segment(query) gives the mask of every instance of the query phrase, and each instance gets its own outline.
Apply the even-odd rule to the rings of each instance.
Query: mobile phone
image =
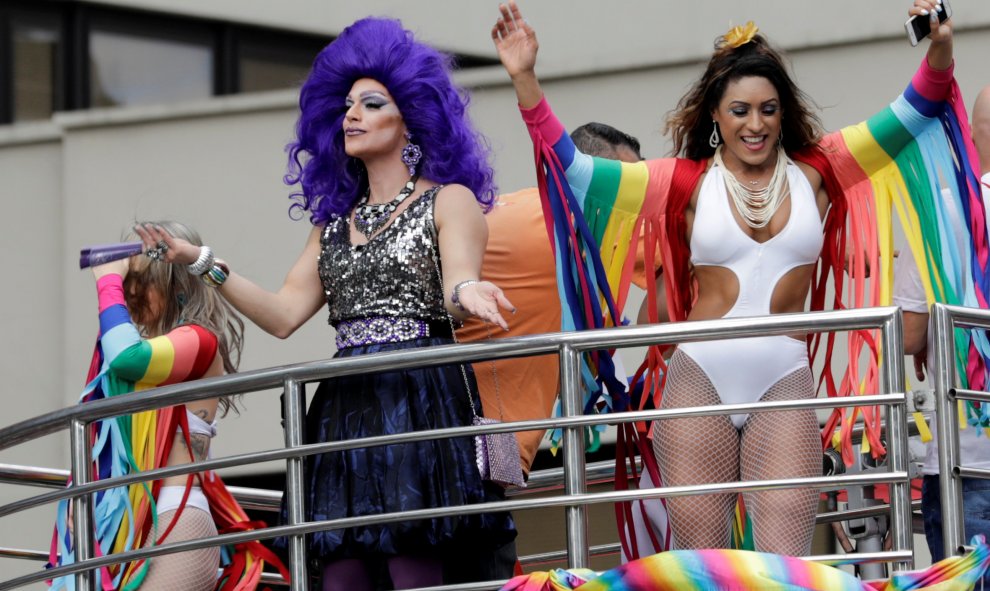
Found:
[[[931,31],[930,24],[930,16],[918,15],[914,15],[906,21],[905,28],[910,42],[912,46],[916,46],[924,38],[929,35]],[[950,18],[952,12],[947,0],[942,0],[942,10],[938,12],[939,24]]]

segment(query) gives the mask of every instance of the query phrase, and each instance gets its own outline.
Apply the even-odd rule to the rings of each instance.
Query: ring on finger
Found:
[[[164,260],[165,254],[168,249],[168,246],[162,242],[161,242],[154,247],[148,249],[145,254],[153,261],[160,262]]]

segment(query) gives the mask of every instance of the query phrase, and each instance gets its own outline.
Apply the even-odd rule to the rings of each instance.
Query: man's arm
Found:
[[[916,355],[925,351],[927,347],[927,332],[929,320],[929,314],[909,311],[903,311],[903,317],[904,351],[906,355]]]

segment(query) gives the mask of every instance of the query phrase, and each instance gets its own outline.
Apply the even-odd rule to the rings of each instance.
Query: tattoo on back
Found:
[[[210,437],[206,435],[194,434],[190,436],[191,448],[193,456],[196,461],[201,461],[206,459],[208,453],[210,441]]]

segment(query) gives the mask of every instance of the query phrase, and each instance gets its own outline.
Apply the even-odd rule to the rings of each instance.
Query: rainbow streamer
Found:
[[[558,291],[562,306],[562,331],[583,330],[617,324],[622,306],[617,306],[610,290],[604,263],[598,249],[599,235],[580,214],[581,205],[570,185],[566,181],[559,155],[538,136],[533,134],[534,147],[537,160],[550,162],[550,166],[537,168],[538,181],[543,208],[556,261]],[[582,380],[585,386],[584,411],[589,414],[605,410],[623,411],[629,408],[626,384],[616,377],[616,371],[610,351],[592,351],[584,356],[581,371]],[[587,440],[591,451],[597,449],[600,431],[605,430],[603,425],[588,431]],[[561,431],[557,429],[551,433],[552,448],[555,452],[560,446]],[[554,410],[554,414],[560,416],[559,403]]]

